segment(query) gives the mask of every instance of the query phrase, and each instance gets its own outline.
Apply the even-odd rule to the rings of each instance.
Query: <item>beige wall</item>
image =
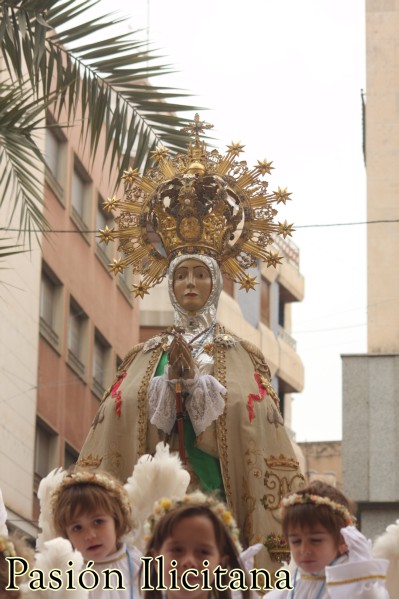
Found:
[[[308,483],[316,479],[323,481],[342,490],[342,466],[341,441],[321,441],[319,442],[306,442],[298,443],[304,457],[304,475]]]
[[[0,260],[1,277],[0,294],[0,467],[0,486],[10,516],[17,524],[23,519],[22,528],[28,533],[33,530],[29,522],[32,516],[33,457],[34,452],[36,409],[38,352],[38,331],[39,295],[41,259],[39,246],[40,236],[33,235],[30,250],[16,232],[1,232],[2,245],[18,244],[26,252]],[[15,206],[15,198],[11,197],[5,198],[1,211],[1,224],[18,230],[20,213],[18,206],[10,222],[11,213]],[[37,163],[36,172],[39,186],[43,184],[43,169]],[[0,194],[4,197],[4,191],[0,187]],[[4,162],[0,167],[3,173]]]
[[[369,221],[382,220],[399,220],[399,48],[399,0],[380,1],[374,0],[367,0],[366,5],[367,63],[366,125],[366,148],[368,209],[367,216]],[[398,308],[399,290],[398,264],[399,248],[399,223],[368,225],[368,351],[372,353],[391,352],[399,352],[399,312]]]

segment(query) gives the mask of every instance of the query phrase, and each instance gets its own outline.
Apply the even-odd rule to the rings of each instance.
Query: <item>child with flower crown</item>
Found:
[[[282,527],[291,551],[292,590],[273,591],[266,595],[267,599],[389,599],[389,594],[385,587],[385,581],[388,564],[386,560],[373,559],[371,552],[371,544],[355,526],[354,506],[339,490],[320,481],[315,481],[282,500]]]
[[[240,596],[244,599],[248,599],[250,595],[248,579],[245,570],[251,568],[253,555],[261,548],[256,545],[243,553],[239,540],[239,533],[236,522],[224,503],[212,496],[197,491],[177,499],[164,498],[155,504],[153,513],[147,520],[145,527],[147,543],[145,554],[142,559],[142,590],[144,599],[205,599],[216,596],[220,599],[229,599]],[[230,590],[228,582],[228,572],[234,569],[242,570],[247,590],[240,591]],[[216,568],[222,577],[216,579],[214,573]],[[179,589],[171,589],[175,582]],[[222,585],[228,587],[220,591]]]
[[[121,483],[106,472],[82,470],[77,469],[69,473],[64,473],[63,478],[51,495],[51,505],[53,524],[56,535],[69,539],[75,549],[79,550],[83,556],[87,568],[95,572],[99,575],[87,574],[87,581],[83,583],[91,587],[98,579],[99,585],[89,591],[91,597],[130,599],[138,596],[140,555],[134,546],[128,546],[123,539],[133,528],[133,524],[129,496]],[[115,574],[110,575],[108,585],[105,584],[104,570],[116,570]],[[110,587],[104,590],[104,586]]]

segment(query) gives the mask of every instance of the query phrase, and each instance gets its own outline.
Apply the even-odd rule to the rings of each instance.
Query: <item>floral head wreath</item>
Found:
[[[112,493],[119,502],[120,506],[126,517],[131,517],[131,507],[127,493],[121,484],[103,473],[98,473],[90,471],[80,471],[66,475],[62,481],[51,494],[51,508],[53,515],[61,494],[64,489],[82,484],[90,484],[99,486]]]
[[[154,503],[153,513],[148,518],[144,525],[145,542],[148,542],[152,535],[159,521],[168,513],[177,508],[184,506],[196,506],[200,505],[209,508],[215,514],[225,527],[230,535],[239,553],[243,550],[239,540],[239,531],[236,522],[231,513],[223,502],[211,496],[208,496],[199,491],[189,494],[187,494],[180,498],[163,498]]]
[[[297,505],[312,504],[318,506],[326,506],[342,517],[346,525],[354,525],[356,521],[355,517],[345,506],[334,501],[327,497],[323,497],[319,495],[305,493],[301,494],[294,493],[285,498],[281,502],[281,506],[284,508],[288,508]]]

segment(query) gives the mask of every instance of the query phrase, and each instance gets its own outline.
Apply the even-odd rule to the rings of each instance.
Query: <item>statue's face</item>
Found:
[[[177,301],[181,307],[189,312],[195,312],[203,308],[208,299],[212,289],[212,281],[210,271],[204,263],[194,258],[188,258],[180,263],[173,272],[173,290]]]

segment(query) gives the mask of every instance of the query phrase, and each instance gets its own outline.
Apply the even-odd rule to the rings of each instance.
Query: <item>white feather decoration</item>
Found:
[[[387,576],[386,587],[392,598],[397,596],[399,576],[399,518],[395,524],[391,524],[387,527],[385,532],[376,539],[373,545],[372,551],[374,558],[380,558],[389,560],[389,566]]]
[[[3,499],[2,493],[0,488],[0,534],[6,536],[8,535],[8,530],[6,524],[7,517],[7,513]]]
[[[47,579],[47,575],[50,570],[59,569],[62,573],[63,587],[55,591],[50,589],[46,591],[34,590],[34,596],[38,599],[47,599],[50,597],[60,599],[87,599],[89,595],[88,591],[80,587],[78,581],[78,573],[82,570],[84,561],[80,552],[74,550],[70,542],[66,539],[58,537],[44,543],[42,551],[36,554],[35,567],[41,570],[45,573],[45,580]],[[77,586],[76,590],[67,590],[65,587],[67,583],[67,578],[66,571],[73,569],[73,574],[74,586]],[[72,562],[72,567],[68,564]]]
[[[154,503],[164,497],[178,498],[183,497],[187,490],[190,480],[190,475],[183,465],[178,455],[170,453],[168,445],[161,442],[156,445],[155,456],[143,455],[138,461],[133,470],[132,476],[128,478],[127,482],[124,486],[129,496],[133,517],[137,527],[125,541],[129,544],[134,543],[140,550],[144,549],[145,544],[143,532],[143,524],[152,511]]]
[[[57,535],[53,525],[51,506],[51,494],[62,481],[66,473],[61,467],[53,470],[45,477],[41,481],[39,485],[37,494],[40,504],[40,513],[38,523],[42,531],[38,536],[36,544],[37,549],[41,550],[43,547],[45,542],[55,538]]]

